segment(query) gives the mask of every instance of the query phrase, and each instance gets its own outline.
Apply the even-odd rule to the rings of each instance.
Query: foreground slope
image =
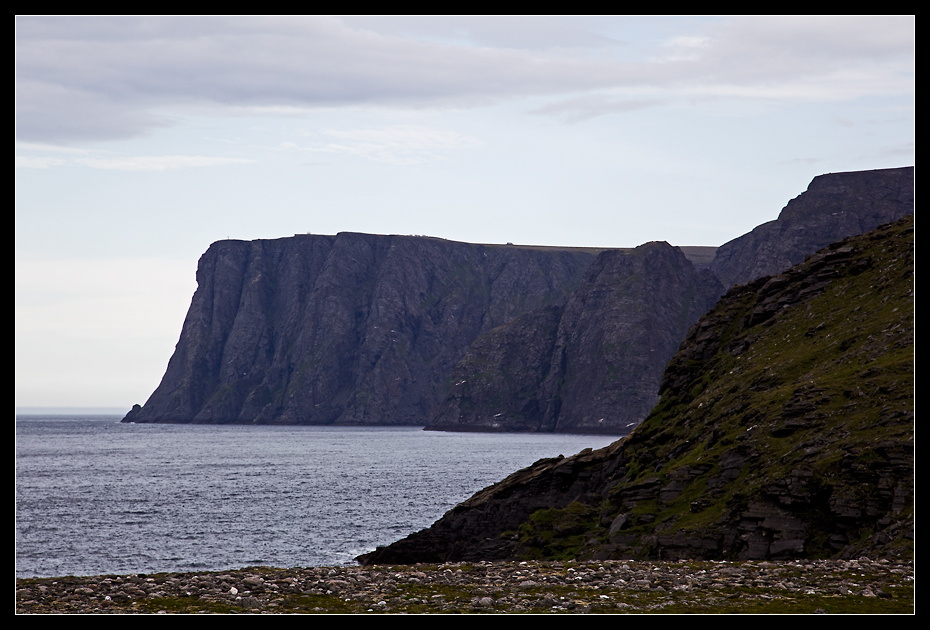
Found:
[[[913,216],[863,235],[839,241],[783,274],[735,287],[693,328],[664,373],[660,404],[631,435],[599,451],[586,450],[572,457],[543,460],[486,489],[449,511],[434,526],[359,558],[363,564],[518,558],[791,558],[910,553],[912,549],[914,484],[914,301]]]

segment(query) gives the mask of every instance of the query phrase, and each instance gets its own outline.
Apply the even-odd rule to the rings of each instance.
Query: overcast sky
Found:
[[[914,164],[914,16],[897,17],[566,17],[402,17],[142,18],[20,17],[16,19],[16,400],[17,406],[128,406],[144,402],[161,380],[193,293],[197,259],[215,240],[275,238],[301,233],[423,234],[467,242],[627,247],[658,239],[678,245],[720,245],[771,219],[819,173],[907,166]]]

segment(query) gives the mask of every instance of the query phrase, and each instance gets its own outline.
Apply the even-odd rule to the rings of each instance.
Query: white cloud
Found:
[[[401,165],[414,165],[432,161],[444,160],[450,152],[481,147],[484,143],[476,138],[450,131],[437,130],[415,125],[398,125],[377,129],[333,130],[323,131],[325,135],[337,138],[338,142],[320,143],[306,147],[309,151],[334,153],[359,157],[380,162]]]
[[[618,61],[596,52],[616,49],[617,41],[590,31],[571,18],[352,18],[290,17],[250,18],[24,17],[16,20],[17,134],[24,140],[59,143],[85,139],[108,139],[132,137],[175,122],[158,112],[205,105],[231,112],[254,111],[300,112],[308,108],[352,105],[404,107],[477,106],[525,96],[550,96],[564,102],[554,109],[563,115],[565,100],[607,91],[616,97],[616,104],[647,88],[655,99],[690,98],[699,90],[733,98],[752,98],[783,90],[784,99],[808,97],[793,85],[818,85],[818,98],[848,99],[864,94],[896,94],[913,88],[915,17],[803,17],[734,17],[661,42],[641,61]]]
[[[608,114],[629,112],[662,106],[667,101],[657,98],[612,98],[608,95],[598,94],[592,94],[555,103],[529,111],[533,114],[550,115],[559,116],[569,122],[577,122]]]
[[[699,36],[679,36],[662,43],[656,61],[663,63],[678,61],[691,61],[700,59],[700,56],[704,49],[708,48],[712,42],[710,38]]]
[[[165,156],[138,156],[95,158],[87,157],[67,159],[46,157],[24,156],[16,156],[16,168],[44,168],[74,164],[96,169],[130,171],[163,171],[184,168],[228,165],[254,162],[254,160],[239,158],[230,158],[199,156],[169,155]]]
[[[112,158],[75,158],[74,163],[92,168],[98,169],[132,171],[163,171],[183,168],[213,166],[253,162],[253,160],[240,158],[226,158],[199,156],[169,155],[165,156],[143,156]]]
[[[438,43],[451,43],[498,48],[545,50],[607,46],[622,46],[623,42],[593,32],[576,19],[551,16],[343,16],[341,21],[353,28],[361,28],[385,35]]]
[[[15,168],[33,168],[42,169],[54,166],[59,166],[65,164],[66,160],[60,158],[25,156],[16,156],[15,163]]]
[[[24,150],[39,151],[63,153],[86,155],[90,151],[83,149],[38,143],[16,142],[15,145],[17,149]]]

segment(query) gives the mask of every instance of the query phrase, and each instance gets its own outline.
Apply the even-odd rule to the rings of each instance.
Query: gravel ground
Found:
[[[256,567],[212,573],[173,573],[18,579],[16,583],[16,613],[552,613],[707,613],[730,612],[761,613],[915,613],[913,562],[862,559],[780,562],[636,562],[632,561],[452,563],[441,565],[289,568]]]

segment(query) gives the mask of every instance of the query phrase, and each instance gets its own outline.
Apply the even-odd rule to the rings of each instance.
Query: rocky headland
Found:
[[[135,422],[385,425],[421,425],[439,409],[453,369],[472,342],[481,334],[535,308],[563,304],[579,283],[596,252],[578,249],[472,245],[433,238],[342,233],[335,236],[303,235],[276,240],[224,241],[213,244],[198,263],[198,285],[177,346],[160,385],[143,407],[136,406],[124,420]]]
[[[818,250],[845,237],[857,235],[914,212],[913,168],[818,175],[803,194],[790,201],[777,218],[711,252],[694,248],[674,248],[665,243],[649,243],[628,251],[607,251],[599,255],[558,316],[555,311],[535,312],[477,339],[456,368],[442,408],[426,428],[449,430],[595,432],[603,429],[625,435],[645,417],[659,400],[658,391],[665,365],[674,354],[689,327],[714,304],[726,288],[782,272]]]
[[[198,287],[163,380],[144,406],[136,405],[124,420],[129,422],[257,423],[371,425],[422,425],[443,430],[590,432],[626,435],[656,404],[663,369],[690,327],[728,287],[782,271],[827,244],[913,212],[913,167],[821,175],[774,220],[717,249],[650,243],[628,250],[466,244],[425,237],[353,234],[303,235],[274,240],[215,242],[198,263]]]
[[[710,559],[763,560],[796,558],[907,557],[913,552],[914,491],[914,235],[912,215],[863,235],[838,241],[784,273],[732,288],[690,331],[663,375],[660,402],[631,435],[603,449],[540,461],[460,503],[429,528],[358,558],[366,564],[528,559]]]

